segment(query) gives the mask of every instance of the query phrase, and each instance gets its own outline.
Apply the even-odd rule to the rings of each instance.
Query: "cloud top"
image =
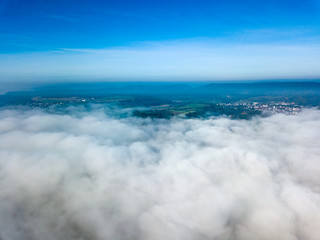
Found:
[[[320,239],[320,190],[319,186],[320,164],[320,112],[315,110],[304,111],[296,116],[276,115],[266,118],[256,118],[248,121],[219,118],[203,120],[195,119],[156,120],[132,118],[118,118],[101,108],[87,111],[75,107],[66,113],[35,111],[1,110],[0,118],[0,239],[40,239],[124,239],[146,239],[151,240],[174,239],[228,239],[236,240],[271,239],[294,240],[302,239],[315,240]]]

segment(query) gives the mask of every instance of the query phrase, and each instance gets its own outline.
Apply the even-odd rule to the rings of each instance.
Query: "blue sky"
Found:
[[[84,0],[73,1],[47,0],[0,0],[0,81],[19,81],[42,80],[47,81],[130,80],[245,80],[291,78],[320,78],[320,0],[262,1],[230,1],[176,1],[172,0],[154,1],[126,1],[116,0],[112,1]]]

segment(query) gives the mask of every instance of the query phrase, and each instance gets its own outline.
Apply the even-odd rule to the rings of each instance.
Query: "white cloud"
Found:
[[[36,111],[1,110],[0,118],[0,238],[4,240],[11,239],[100,239],[146,239],[150,240],[175,239],[217,239],[240,240],[270,239],[293,240],[318,240],[320,236],[320,190],[319,186],[320,164],[320,111],[304,111],[296,116],[277,115],[266,118],[258,118],[248,121],[221,118],[204,120],[192,119],[155,120],[131,118],[120,119],[111,115],[106,111],[99,108],[88,112],[81,109],[72,109],[65,113],[49,113]]]

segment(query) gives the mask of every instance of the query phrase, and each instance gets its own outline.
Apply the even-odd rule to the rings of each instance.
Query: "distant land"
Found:
[[[285,82],[211,83],[174,82],[170,83],[166,82],[140,82],[138,83],[126,82],[70,83],[56,84],[49,84],[35,87],[28,91],[16,91],[8,92],[0,96],[0,107],[17,106],[23,106],[31,108],[41,108],[64,107],[71,105],[87,104],[112,104],[122,108],[133,108],[132,114],[137,117],[166,118],[170,118],[175,116],[186,117],[203,117],[224,115],[236,119],[249,119],[253,116],[260,115],[268,115],[274,113],[296,114],[304,108],[319,108],[320,104],[320,82],[316,81],[310,81],[306,82],[294,81],[290,82]]]

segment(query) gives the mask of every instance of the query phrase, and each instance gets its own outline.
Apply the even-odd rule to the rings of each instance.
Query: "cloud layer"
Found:
[[[0,116],[0,240],[29,240],[56,239],[99,240],[109,239],[130,240],[181,240],[215,239],[236,240],[276,239],[287,240],[320,240],[320,137],[320,111],[309,110],[295,116],[276,115],[266,118],[258,118],[248,121],[221,118],[204,120],[188,119],[157,120],[114,117],[107,109],[97,108],[95,110],[69,109],[67,113],[35,111],[1,110]]]

